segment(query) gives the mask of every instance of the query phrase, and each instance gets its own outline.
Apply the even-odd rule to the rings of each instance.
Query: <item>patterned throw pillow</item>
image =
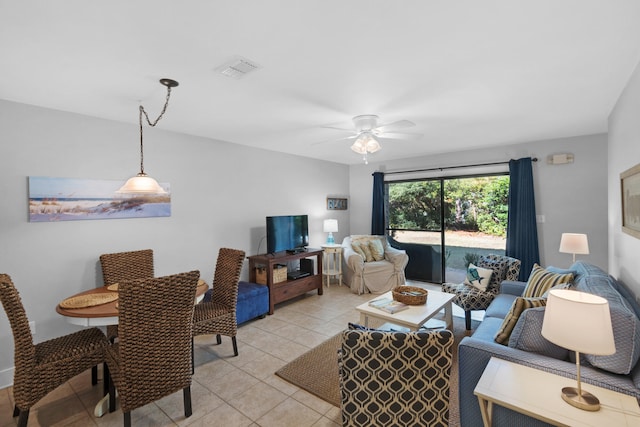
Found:
[[[499,288],[500,283],[505,279],[509,261],[507,258],[493,259],[488,257],[482,256],[477,264],[479,268],[480,267],[490,269],[493,271],[489,285],[486,289],[494,289]]]
[[[526,286],[522,296],[530,298],[535,297],[540,297],[551,288],[562,283],[570,283],[573,279],[573,274],[570,273],[566,274],[561,274],[553,273],[541,267],[536,263],[533,267]]]
[[[512,304],[511,308],[507,315],[506,315],[500,328],[497,332],[494,338],[497,343],[505,345],[508,345],[510,336],[519,318],[523,311],[529,308],[546,306],[546,299],[542,298],[528,298],[518,297]]]
[[[471,263],[470,263],[467,269],[466,279],[464,283],[470,286],[473,286],[478,289],[482,291],[486,290],[490,282],[493,271],[494,270],[478,267]]]
[[[366,256],[363,250],[362,249],[360,242],[352,242],[352,249],[363,258],[363,259],[366,263]]]
[[[352,246],[356,252],[360,254],[364,259],[365,262],[370,262],[374,260],[369,245],[368,240],[360,240],[355,242],[352,242]]]
[[[372,255],[374,261],[380,261],[384,259],[384,249],[382,243],[379,239],[375,238],[369,241],[368,245]]]

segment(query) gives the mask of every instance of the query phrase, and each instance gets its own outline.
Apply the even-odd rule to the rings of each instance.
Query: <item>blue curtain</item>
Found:
[[[373,172],[373,200],[372,209],[371,232],[372,235],[385,235],[386,233],[385,229],[384,206],[384,173],[380,172]]]
[[[532,165],[532,159],[528,157],[509,161],[510,181],[508,203],[508,214],[506,248],[506,255],[521,260],[521,266],[518,280],[527,281],[534,263],[539,263],[539,251],[536,218]]]

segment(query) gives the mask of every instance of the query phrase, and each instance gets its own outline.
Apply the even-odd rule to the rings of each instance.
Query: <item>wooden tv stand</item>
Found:
[[[249,281],[255,283],[256,279],[256,267],[262,267],[266,268],[266,279],[269,292],[269,314],[273,314],[275,304],[283,302],[313,290],[317,289],[319,295],[323,295],[322,276],[322,259],[323,251],[320,249],[314,249],[308,248],[306,251],[298,253],[279,252],[274,254],[264,254],[247,257],[249,261]],[[276,264],[285,264],[289,261],[316,257],[316,274],[312,274],[295,280],[288,280],[277,283],[273,283],[273,269]]]

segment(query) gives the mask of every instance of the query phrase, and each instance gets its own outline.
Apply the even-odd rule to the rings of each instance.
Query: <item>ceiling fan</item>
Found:
[[[367,154],[378,152],[381,148],[380,142],[385,142],[400,139],[412,139],[419,138],[422,134],[403,132],[399,131],[403,129],[415,126],[415,123],[408,120],[401,120],[385,124],[378,124],[379,116],[371,114],[359,115],[352,118],[353,126],[352,130],[344,127],[324,126],[326,128],[335,129],[343,131],[353,132],[354,135],[338,140],[355,140],[351,147],[355,153],[362,154],[365,164],[368,164]]]

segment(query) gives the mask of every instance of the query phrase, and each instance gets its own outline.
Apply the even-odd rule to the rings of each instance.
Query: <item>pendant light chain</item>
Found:
[[[143,113],[145,117],[147,122],[151,127],[155,127],[158,122],[163,116],[167,109],[170,97],[171,91],[171,86],[167,86],[167,91],[166,100],[163,108],[159,115],[153,123],[150,120],[148,115],[146,111],[142,105],[139,106],[139,118],[140,140],[140,174],[144,174],[144,168],[143,137]]]

